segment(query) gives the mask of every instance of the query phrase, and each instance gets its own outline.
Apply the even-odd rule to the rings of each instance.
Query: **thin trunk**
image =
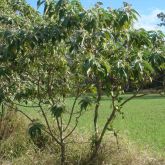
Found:
[[[65,144],[63,140],[61,140],[61,146],[60,144],[61,148],[61,165],[65,165]]]
[[[95,109],[94,114],[94,142],[95,144],[93,145],[97,146],[98,136],[98,125],[97,127],[99,114],[98,111],[100,106],[101,94],[101,84],[99,80],[97,78],[96,82],[97,80],[96,84],[97,90],[97,97]]]
[[[104,126],[100,136],[96,142],[94,147],[93,152],[90,158],[90,161],[92,161],[96,159],[98,155],[98,152],[104,136],[108,127],[113,121],[115,117],[117,110],[115,106],[115,97],[113,96],[111,96],[112,100],[112,111],[110,115],[107,120],[107,121]],[[121,107],[127,103],[129,101],[136,97],[141,97],[145,95],[146,94],[144,94],[137,96],[138,92],[136,93],[132,96],[127,99],[120,105]]]
[[[95,143],[95,144],[92,154],[90,158],[90,161],[95,161],[98,155],[98,150],[99,152],[100,146],[101,144],[106,131],[109,125],[113,120],[115,116],[116,112],[115,104],[114,103],[115,101],[113,95],[112,97],[112,110],[113,108],[112,112],[107,120],[107,121],[104,126],[100,136]]]
[[[96,83],[97,93],[97,97],[94,113],[94,146],[92,146],[92,155],[90,161],[92,161],[94,160],[92,159],[97,157],[98,149],[97,150],[98,146],[98,137],[99,139],[98,132],[98,121],[99,113],[98,113],[100,105],[101,95],[101,83],[97,77],[96,79]]]
[[[62,117],[58,118],[57,116],[56,118],[57,124],[59,132],[60,140],[60,147],[61,153],[60,158],[61,156],[61,160],[60,164],[63,165],[65,164],[65,145],[63,135],[63,126]]]

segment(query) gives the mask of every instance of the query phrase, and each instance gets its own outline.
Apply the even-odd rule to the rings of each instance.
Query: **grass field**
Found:
[[[136,143],[139,146],[150,149],[156,152],[160,152],[162,155],[165,151],[165,97],[159,96],[160,95],[155,95],[151,94],[153,95],[148,95],[132,100],[125,105],[123,109],[124,115],[124,120],[120,114],[119,113],[114,123],[114,126],[117,131],[119,131],[119,137],[122,136],[126,137],[129,140]],[[92,132],[93,128],[93,107],[90,107],[83,115],[79,123],[78,128],[79,131],[89,133],[87,132]],[[99,118],[99,123],[100,127],[104,125],[102,124],[105,122],[110,111],[111,101],[107,98],[105,97],[101,103],[101,106],[99,112],[100,113]],[[73,102],[73,98],[68,98],[66,103],[69,108],[71,106]],[[31,111],[33,116],[37,114],[36,113]],[[128,94],[127,96],[124,97],[128,97]]]
[[[134,142],[143,147],[150,147],[148,148],[157,152],[161,152],[161,153],[165,152],[165,97],[163,97],[156,95],[148,95],[143,97],[132,100],[125,105],[123,109],[124,115],[124,120],[120,114],[118,114],[117,119],[114,123],[114,125],[115,129],[119,131],[119,136],[125,136],[130,140]],[[83,116],[81,119],[78,127],[81,132],[86,131],[92,131],[93,125],[92,121],[93,119],[93,108],[91,107]],[[99,118],[99,122],[100,126],[102,126],[106,119],[108,114],[109,114],[111,103],[106,97],[101,103],[100,113]],[[71,98],[67,100],[69,105],[73,100],[72,98]]]

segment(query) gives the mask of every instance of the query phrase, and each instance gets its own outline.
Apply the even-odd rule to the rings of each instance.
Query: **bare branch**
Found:
[[[68,122],[65,128],[64,127],[64,131],[66,131],[70,124],[73,116],[73,114],[75,107],[77,101],[81,94],[79,94],[79,90],[78,88],[77,96],[76,96],[73,104],[72,107],[69,118]]]
[[[73,133],[77,126],[79,121],[80,116],[81,118],[82,112],[83,111],[80,111],[79,116],[76,117],[76,121],[75,125],[71,131],[63,138],[65,140],[66,139]]]
[[[52,131],[48,120],[43,108],[41,104],[40,91],[40,78],[39,76],[37,87],[39,101],[38,106],[39,106],[45,121],[48,129],[49,131],[49,133],[54,140],[60,145],[60,141],[55,137]],[[38,69],[38,75],[39,73],[39,67]]]
[[[138,93],[135,93],[135,94],[127,99],[122,103],[119,105],[122,106],[126,104],[126,103],[134,98],[138,97],[142,97],[148,94],[144,94],[138,95]]]
[[[32,122],[33,122],[33,119],[32,119],[25,113],[17,108],[18,107],[15,108],[10,105],[9,105],[6,103],[5,102],[6,106],[7,106],[11,108],[14,108],[16,112],[19,112],[25,116],[26,118]]]
[[[28,105],[23,105],[18,103],[12,102],[14,104],[18,106],[30,108],[39,108],[39,106],[37,105],[30,105],[32,106]]]

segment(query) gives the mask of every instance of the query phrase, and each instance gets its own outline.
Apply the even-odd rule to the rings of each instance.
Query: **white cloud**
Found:
[[[165,10],[155,9],[156,10],[152,10],[148,15],[146,14],[147,15],[142,14],[139,18],[137,22],[136,22],[134,26],[135,26],[136,29],[141,28],[143,28],[147,30],[160,30],[165,31],[165,27],[162,27],[158,26],[158,23],[160,23],[159,19],[157,18],[157,14],[159,14],[161,12],[165,12]]]

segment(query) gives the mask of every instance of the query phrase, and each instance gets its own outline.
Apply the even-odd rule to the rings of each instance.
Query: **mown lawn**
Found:
[[[164,153],[165,151],[165,97],[164,97],[157,95],[146,95],[146,96],[134,99],[127,103],[124,107],[122,111],[124,112],[124,120],[120,114],[119,113],[114,123],[114,127],[119,133],[118,135],[122,137],[123,136],[136,143],[142,147],[150,147],[148,148],[157,152]],[[84,132],[88,133],[93,131],[93,111],[94,107],[92,106],[83,114],[81,118],[78,126],[78,130],[82,133]],[[101,106],[99,112],[100,113],[99,118],[99,125],[103,127],[103,124],[106,120],[108,115],[111,110],[111,102],[108,98],[104,97],[103,101],[101,102]],[[66,103],[67,107],[71,107],[72,104],[74,99],[72,98],[68,98]],[[26,109],[26,112],[31,114],[34,118],[34,116],[39,117],[37,113],[31,110]],[[127,95],[123,97],[128,97],[128,95]]]
[[[165,152],[165,97],[163,97],[156,95],[146,95],[146,96],[134,99],[129,102],[125,105],[123,109],[124,114],[124,118],[123,120],[122,115],[118,114],[118,115],[115,122],[114,121],[114,126],[117,131],[119,131],[119,136],[125,136],[132,141],[143,147],[145,147],[149,146],[150,149],[161,152]],[[92,121],[93,119],[93,107],[91,107],[82,117],[81,119],[78,127],[81,132],[86,131],[92,131],[93,125]],[[111,104],[110,99],[109,101],[106,97],[101,103],[99,119],[99,123],[101,127],[105,121],[106,120],[110,110]],[[71,98],[67,100],[69,105],[74,100]]]

